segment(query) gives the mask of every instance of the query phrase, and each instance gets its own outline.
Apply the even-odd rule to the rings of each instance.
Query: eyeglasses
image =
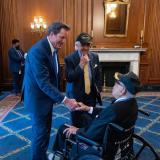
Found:
[[[117,80],[115,80],[115,84],[116,83],[121,86],[124,87],[125,87],[125,85],[119,81]]]

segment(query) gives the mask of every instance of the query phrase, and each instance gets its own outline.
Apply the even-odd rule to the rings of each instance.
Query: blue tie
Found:
[[[57,50],[54,50],[52,57],[54,68],[56,74],[58,74],[58,67],[57,54]]]

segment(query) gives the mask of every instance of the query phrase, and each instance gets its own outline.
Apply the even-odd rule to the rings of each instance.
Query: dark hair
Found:
[[[12,42],[12,44],[17,44],[15,43],[21,42],[17,39],[13,39]]]
[[[55,22],[51,24],[48,28],[48,35],[53,32],[54,34],[58,34],[59,33],[61,29],[65,29],[67,31],[71,30],[70,29],[70,27],[68,25],[61,22]]]

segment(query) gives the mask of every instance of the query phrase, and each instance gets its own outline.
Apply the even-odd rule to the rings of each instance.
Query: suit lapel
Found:
[[[95,78],[94,73],[94,59],[92,54],[90,52],[89,55],[90,61],[89,61],[91,72],[93,83]]]
[[[53,64],[52,55],[51,49],[48,41],[46,37],[45,39],[42,40],[44,45],[44,47],[46,50],[46,54],[51,66],[53,74],[54,74],[57,80],[58,83],[58,76],[56,72]],[[58,64],[59,66],[59,61]]]
[[[78,51],[76,51],[75,53],[74,51],[73,58],[73,62],[76,67],[78,65],[80,61],[80,57]]]

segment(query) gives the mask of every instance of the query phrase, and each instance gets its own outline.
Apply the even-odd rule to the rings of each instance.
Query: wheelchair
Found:
[[[148,142],[138,135],[134,133],[134,126],[131,127],[126,129],[114,123],[109,123],[107,126],[103,140],[103,141],[102,145],[85,137],[81,135],[76,135],[76,139],[74,140],[70,139],[66,139],[65,142],[65,146],[63,152],[59,152],[59,151],[55,152],[53,159],[54,160],[138,160],[142,152],[146,147],[150,149],[150,150],[153,154],[155,158],[154,160],[160,160],[160,158],[153,148]],[[142,145],[136,153],[134,152],[134,148],[133,148],[135,140],[136,141],[141,142]],[[150,116],[145,112],[141,110],[138,111],[148,116]]]

